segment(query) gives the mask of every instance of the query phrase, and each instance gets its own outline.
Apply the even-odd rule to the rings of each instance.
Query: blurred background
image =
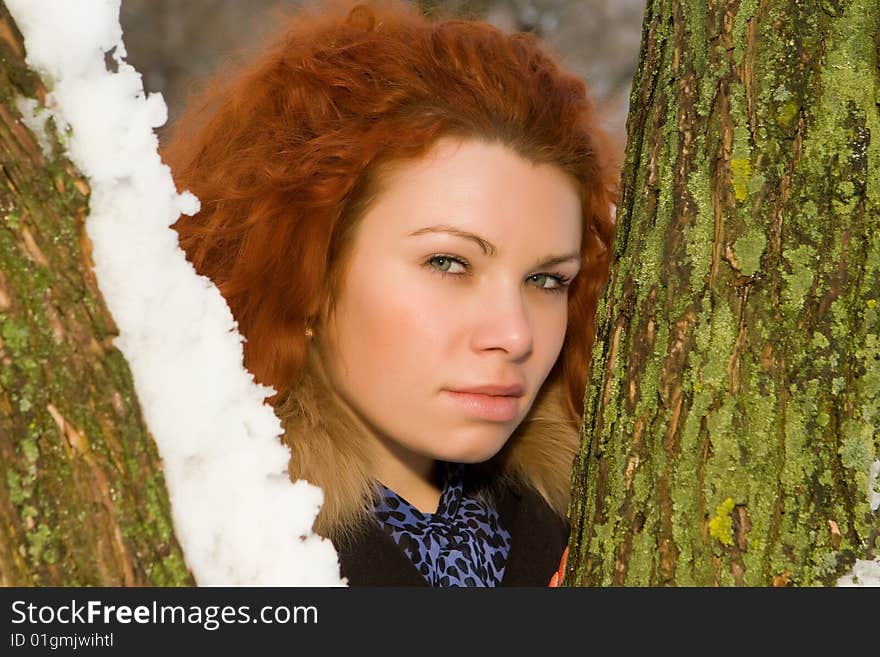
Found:
[[[222,68],[224,62],[259,50],[272,34],[281,14],[295,11],[300,0],[122,0],[121,19],[129,62],[143,75],[145,89],[149,92],[162,92],[169,109],[169,124],[178,115],[192,86]],[[507,31],[532,31],[543,40],[566,68],[582,77],[605,118],[605,126],[615,140],[621,153],[625,142],[625,124],[630,88],[638,57],[645,0],[410,0],[428,14],[443,12],[464,17],[481,19]]]

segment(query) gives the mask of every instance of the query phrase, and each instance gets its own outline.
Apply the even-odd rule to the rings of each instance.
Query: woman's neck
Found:
[[[436,460],[407,450],[394,441],[379,436],[379,454],[376,477],[381,483],[411,504],[422,513],[435,513],[439,505],[442,485],[440,481]]]

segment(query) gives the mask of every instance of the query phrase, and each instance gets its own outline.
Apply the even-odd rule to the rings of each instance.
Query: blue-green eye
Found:
[[[536,286],[543,289],[548,287],[545,283],[550,282],[551,284],[549,287],[554,288],[558,287],[559,283],[548,275],[546,274],[537,274],[529,277],[530,281],[541,282]]]
[[[561,274],[556,274],[542,273],[530,276],[528,280],[540,283],[535,287],[548,292],[564,292],[568,287],[571,279]],[[546,285],[549,281],[550,285]]]
[[[467,263],[464,262],[460,259],[444,255],[435,255],[428,260],[428,264],[438,271],[445,274],[448,273],[452,274],[463,273],[461,272],[449,271],[454,265],[458,265],[465,269]]]

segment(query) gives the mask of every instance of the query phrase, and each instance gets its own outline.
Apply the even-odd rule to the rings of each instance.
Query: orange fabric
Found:
[[[548,585],[550,587],[558,587],[562,584],[565,572],[568,552],[568,547],[566,547],[562,555],[558,569],[552,576]]]

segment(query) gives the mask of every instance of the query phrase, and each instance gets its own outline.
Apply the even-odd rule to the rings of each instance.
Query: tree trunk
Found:
[[[880,0],[792,2],[785,0],[649,0],[644,21],[642,51],[632,91],[613,270],[597,316],[599,330],[585,402],[584,442],[575,466],[567,585],[739,585],[762,586],[831,584],[859,558],[870,558],[880,550],[880,511],[870,509],[870,468],[880,449],[880,67]]]
[[[187,585],[193,583],[174,535],[166,489],[156,449],[142,419],[127,363],[111,342],[118,332],[99,292],[90,264],[90,244],[84,230],[89,191],[86,183],[63,156],[51,125],[47,138],[52,155],[43,155],[34,134],[20,122],[20,97],[44,99],[40,81],[24,66],[22,40],[5,6],[0,1],[0,153],[3,163],[0,190],[0,456],[0,585],[39,586]]]

